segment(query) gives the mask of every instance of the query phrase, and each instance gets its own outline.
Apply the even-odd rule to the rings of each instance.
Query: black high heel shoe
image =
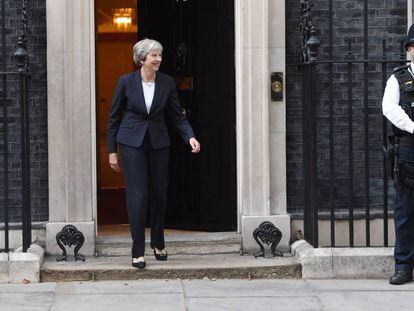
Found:
[[[135,260],[138,258],[133,258],[132,261],[132,266],[136,268],[142,269],[146,267],[146,263],[145,260]]]
[[[156,259],[156,260],[161,261],[167,261],[168,255],[168,254],[165,250],[165,254],[157,254],[155,248],[153,248],[154,255]]]

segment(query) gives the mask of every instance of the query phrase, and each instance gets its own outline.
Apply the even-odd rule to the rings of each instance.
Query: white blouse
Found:
[[[145,101],[145,102],[148,114],[149,113],[152,103],[154,95],[155,89],[155,82],[149,83],[142,81],[142,84]]]

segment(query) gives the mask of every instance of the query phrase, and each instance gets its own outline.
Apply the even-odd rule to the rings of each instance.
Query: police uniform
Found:
[[[395,261],[395,273],[390,280],[390,284],[400,285],[413,280],[414,252],[414,133],[414,113],[414,62],[408,65],[402,66],[395,69],[393,74],[387,82],[382,104],[383,113],[386,118],[392,123],[394,134],[397,137],[395,147],[397,164],[395,171],[395,175],[397,198],[394,207],[395,241],[394,257]],[[406,48],[409,43],[414,43],[414,25],[412,25],[406,40]]]

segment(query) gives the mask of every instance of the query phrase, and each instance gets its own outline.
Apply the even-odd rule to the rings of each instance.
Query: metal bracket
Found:
[[[61,248],[63,252],[62,256],[56,259],[58,261],[75,261],[80,260],[85,261],[85,256],[77,253],[84,243],[85,238],[82,232],[78,230],[75,226],[71,225],[65,225],[61,231],[57,233],[56,237],[57,245]],[[65,246],[71,247],[72,245],[76,245],[74,251],[74,257],[72,260],[68,260],[68,256],[66,251]]]
[[[271,252],[274,257],[278,256],[279,257],[283,257],[283,253],[275,250],[278,244],[279,244],[282,237],[282,233],[274,224],[269,221],[265,221],[260,224],[259,227],[254,230],[253,235],[255,241],[259,244],[261,252],[252,254],[256,257],[265,257],[265,249],[263,243],[267,245],[271,244]]]

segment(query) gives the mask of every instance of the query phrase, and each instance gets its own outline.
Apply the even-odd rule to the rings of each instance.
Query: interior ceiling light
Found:
[[[135,9],[133,8],[115,8],[117,9],[112,9],[113,15],[113,23],[116,28],[121,31],[125,31],[131,27],[132,23],[132,19],[135,15]]]

